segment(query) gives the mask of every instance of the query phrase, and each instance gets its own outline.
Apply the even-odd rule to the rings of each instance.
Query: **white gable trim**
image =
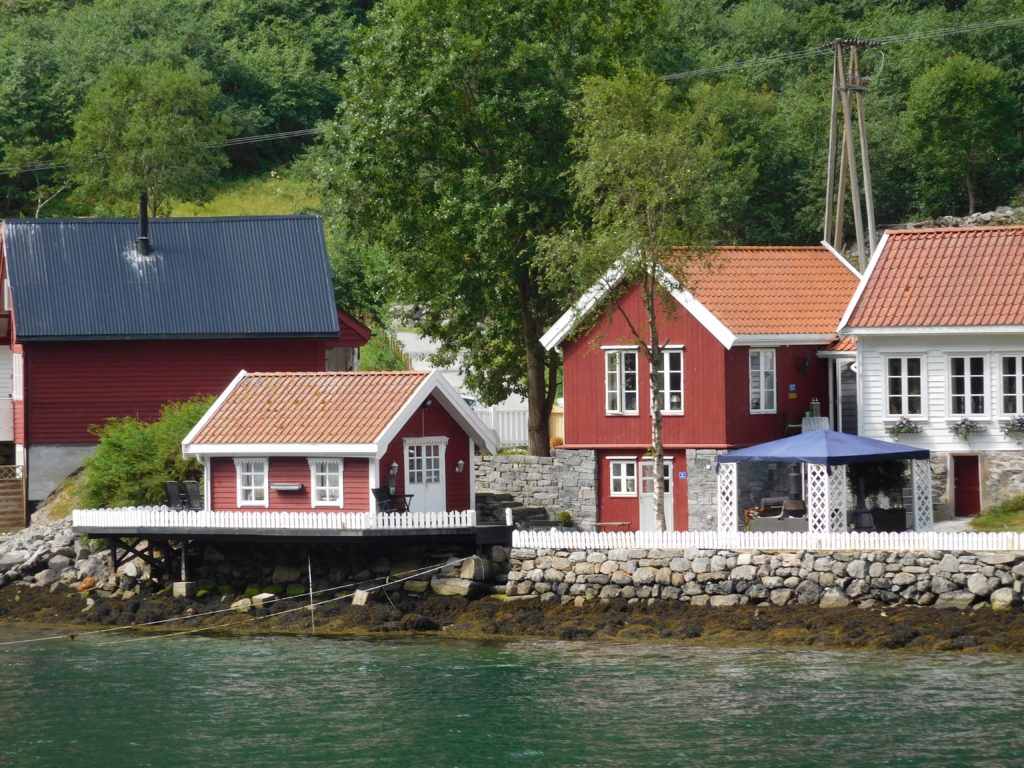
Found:
[[[885,231],[870,259],[868,266],[840,321],[837,331],[841,337],[854,334],[848,328],[848,323],[883,253],[889,238],[889,232]]]
[[[429,396],[439,396],[444,408],[476,443],[490,453],[497,453],[497,437],[495,432],[480,419],[439,370],[433,370],[424,380],[377,438],[376,443],[377,448],[376,457],[380,459],[390,444]]]
[[[825,240],[822,240],[820,244],[830,253],[837,258],[839,262],[858,278],[862,277],[861,274],[856,268]]]
[[[621,260],[603,275],[577,302],[556,321],[540,339],[540,343],[548,350],[558,347],[585,316],[595,308],[599,302],[613,290],[623,278],[625,270]],[[658,280],[662,287],[728,350],[736,340],[734,334],[709,310],[664,269],[659,267]]]
[[[216,443],[212,444],[190,444],[186,455],[210,457],[236,457],[257,458],[271,456],[294,456],[324,458],[371,458],[377,455],[377,443],[362,444],[348,443]]]
[[[977,326],[895,326],[881,327],[851,328],[848,335],[871,336],[897,336],[984,334],[1019,334],[1024,333],[1024,325],[979,325]]]
[[[757,334],[739,335],[735,337],[735,346],[776,346],[829,344],[836,340],[834,332],[824,334]]]
[[[206,453],[195,449],[193,442],[196,436],[208,422],[212,416],[221,406],[226,399],[237,387],[242,379],[248,374],[243,368],[234,378],[228,386],[214,402],[193,428],[189,432],[182,441],[182,453],[184,457],[196,456]]]

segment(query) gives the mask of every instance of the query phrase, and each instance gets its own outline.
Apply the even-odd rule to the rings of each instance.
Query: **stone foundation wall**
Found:
[[[991,451],[978,453],[981,485],[981,497],[982,509],[996,505],[1010,498],[1024,493],[1024,449],[1013,451]],[[933,501],[936,520],[949,519],[953,514],[953,496],[950,454],[943,452],[933,452],[931,458]]]
[[[479,456],[476,460],[476,484],[479,492],[508,493],[525,504],[570,511],[578,523],[597,522],[596,464],[594,450],[554,449],[550,458],[525,455],[507,455]]]
[[[775,553],[710,550],[663,550],[629,549],[560,551],[513,548],[505,593],[511,596],[539,595],[541,599],[581,605],[588,600],[626,599],[631,602],[666,600],[698,605],[791,604],[836,607],[855,605],[864,607],[903,604],[961,609],[985,604],[1000,610],[1020,605],[1024,580],[1024,553],[872,552],[801,552]]]

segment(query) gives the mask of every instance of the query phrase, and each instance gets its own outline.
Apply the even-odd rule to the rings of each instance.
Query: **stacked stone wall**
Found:
[[[511,553],[506,593],[511,596],[539,595],[542,600],[581,605],[590,600],[626,599],[631,602],[674,601],[696,605],[724,606],[750,604],[845,606],[856,605],[864,607],[904,604],[959,609],[987,605],[1000,610],[1020,605],[1024,581],[1024,553],[920,552],[775,552],[712,550],[654,550],[646,549],[560,550],[515,548]]]
[[[508,455],[478,456],[476,462],[476,484],[479,492],[507,493],[525,504],[570,511],[575,521],[582,524],[597,522],[596,464],[594,450],[554,449],[550,458],[525,455]]]

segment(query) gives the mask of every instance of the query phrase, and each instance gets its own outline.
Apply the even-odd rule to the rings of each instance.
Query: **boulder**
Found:
[[[460,578],[440,577],[434,576],[429,583],[433,593],[440,596],[455,596],[473,598],[488,591],[488,586],[480,582]],[[537,592],[543,591],[539,587],[545,583],[541,582],[534,586]]]
[[[736,594],[717,594],[710,596],[710,605],[713,607],[728,607],[740,604],[741,596]]]
[[[253,604],[252,600],[249,598],[242,598],[237,600],[230,605],[231,609],[239,613],[244,613],[249,611]]]
[[[286,583],[298,581],[301,574],[300,570],[296,567],[283,564],[277,564],[273,571],[271,581],[274,583]]]
[[[58,581],[61,575],[56,571],[48,568],[36,573],[34,579],[34,583],[39,586],[48,586]]]
[[[974,595],[981,597],[986,597],[991,593],[992,588],[987,577],[981,573],[972,573],[967,581],[967,591]]]
[[[21,565],[29,558],[31,554],[28,550],[22,549],[14,549],[6,552],[0,553],[0,572],[4,572]]]
[[[820,608],[841,608],[849,606],[851,601],[847,595],[842,590],[831,588],[824,591],[820,599],[819,604]],[[864,562],[862,561],[853,561],[856,562]]]
[[[72,559],[66,555],[62,554],[56,554],[51,557],[48,563],[48,568],[58,572],[60,572],[72,565],[73,563]]]
[[[946,609],[964,610],[968,608],[975,599],[975,595],[965,590],[956,590],[940,594],[934,604],[935,608]]]
[[[1011,588],[1004,587],[993,591],[989,597],[990,604],[993,610],[1000,611],[1008,610],[1019,601]]]

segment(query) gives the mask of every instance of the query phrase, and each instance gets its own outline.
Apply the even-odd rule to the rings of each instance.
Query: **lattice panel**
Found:
[[[930,462],[926,459],[916,459],[911,462],[912,467],[913,505],[913,526],[915,531],[932,531],[934,527],[934,522],[932,502],[931,473]]]
[[[732,462],[725,462],[718,465],[717,485],[718,489],[718,513],[717,530],[724,533],[729,532],[736,532],[738,528],[737,483],[737,464]]]
[[[829,477],[829,522],[831,531],[845,531],[847,526],[846,489],[846,465],[832,466],[832,471]]]
[[[824,533],[828,530],[829,488],[829,479],[826,466],[817,464],[807,464],[807,477],[806,500],[808,511],[810,533]]]

